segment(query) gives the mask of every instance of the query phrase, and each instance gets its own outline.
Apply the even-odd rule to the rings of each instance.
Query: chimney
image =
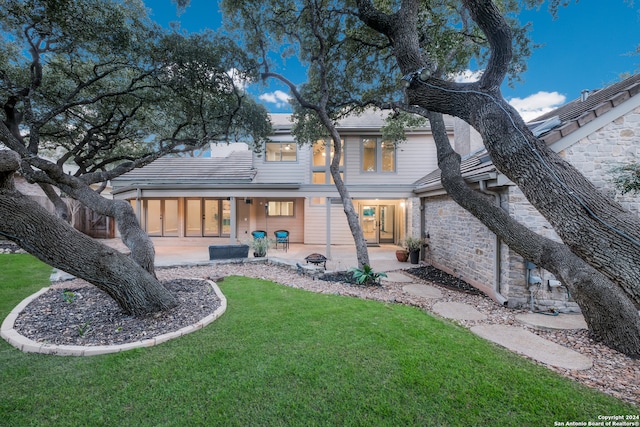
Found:
[[[590,91],[586,89],[581,91],[581,102],[583,102],[587,100],[589,96],[590,92]]]

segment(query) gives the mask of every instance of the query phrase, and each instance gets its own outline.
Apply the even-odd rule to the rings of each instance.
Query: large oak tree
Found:
[[[229,38],[209,33],[186,35],[178,29],[167,31],[150,21],[140,0],[64,0],[55,2],[36,0],[2,0],[0,4],[0,102],[3,106],[0,127],[0,141],[9,151],[0,155],[0,171],[5,174],[0,185],[0,234],[49,264],[87,280],[113,296],[124,310],[135,314],[163,310],[176,304],[175,300],[154,277],[154,246],[139,224],[128,202],[107,199],[95,191],[111,179],[163,156],[188,152],[214,142],[226,141],[237,136],[253,137],[258,144],[270,133],[266,111],[248,98],[239,82],[256,74],[253,65]],[[75,231],[63,221],[69,214],[59,194],[77,200],[99,213],[115,218],[123,241],[131,251],[131,260]],[[58,219],[31,202],[15,190],[9,175],[18,169],[29,182],[39,184],[57,207]]]
[[[435,72],[438,68],[437,57],[431,54],[429,40],[423,39],[418,17],[429,13],[422,2],[415,0],[398,1],[393,10],[379,10],[370,0],[357,0],[359,17],[368,25],[386,37],[393,46],[393,53],[407,84],[407,104],[427,111],[453,115],[461,118],[470,124],[482,135],[484,143],[496,167],[520,187],[527,198],[552,225],[562,239],[564,245],[542,239],[475,198],[467,191],[458,178],[459,164],[443,144],[439,152],[444,183],[452,197],[479,218],[516,251],[556,274],[573,290],[591,330],[609,345],[631,356],[640,357],[640,324],[636,308],[640,303],[640,267],[640,219],[602,194],[578,171],[531,134],[520,116],[502,97],[500,88],[512,62],[512,31],[496,4],[489,0],[462,0],[460,12],[477,24],[488,44],[488,60],[485,71],[477,82],[458,83],[442,78]]]

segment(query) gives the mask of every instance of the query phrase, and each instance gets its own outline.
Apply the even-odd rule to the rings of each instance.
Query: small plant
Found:
[[[68,289],[64,289],[62,292],[62,297],[65,302],[69,303],[73,303],[77,298],[77,294],[74,292]]]
[[[78,332],[81,337],[85,335],[90,326],[90,322],[85,322],[81,325],[78,325],[77,328]]]
[[[362,269],[354,267],[348,270],[352,275],[357,284],[368,286],[379,285],[382,277],[387,277],[387,274],[383,272],[375,272],[368,264],[364,264]]]
[[[272,246],[274,242],[272,239],[265,237],[259,238],[254,238],[249,242],[249,246],[252,248],[255,257],[262,257],[266,256],[268,249]]]
[[[415,252],[420,251],[423,245],[424,245],[424,240],[421,238],[408,236],[405,240],[404,244],[410,253],[411,252]]]

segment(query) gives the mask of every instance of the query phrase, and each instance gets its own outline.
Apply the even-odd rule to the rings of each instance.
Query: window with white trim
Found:
[[[363,138],[361,146],[361,171],[366,173],[371,172],[396,172],[396,146],[395,142],[382,140],[381,138]]]
[[[294,217],[294,201],[274,201],[272,200],[267,202],[268,209],[267,210],[267,215],[270,217],[279,216]]]
[[[297,144],[294,142],[267,142],[265,145],[265,162],[293,162],[297,161]]]
[[[312,184],[333,184],[334,182],[330,172],[330,165],[334,155],[334,145],[332,141],[330,145],[324,140],[318,140],[313,143],[312,150]],[[343,148],[340,163],[340,173],[342,178],[344,179],[344,140],[340,140]]]

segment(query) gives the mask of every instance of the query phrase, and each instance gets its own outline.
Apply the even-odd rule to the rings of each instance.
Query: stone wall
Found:
[[[640,215],[640,196],[629,194],[623,196],[615,191],[612,168],[634,161],[640,161],[640,107],[636,109],[612,122],[575,144],[560,152],[561,156],[576,167],[598,188],[605,194],[615,200],[628,210]]]
[[[494,287],[494,235],[476,219],[446,196],[435,196],[425,199],[425,229],[431,237],[428,261],[471,283]],[[627,194],[623,196],[614,190],[612,168],[633,161],[640,161],[640,107],[630,113],[608,124],[586,138],[560,152],[561,156],[580,170],[601,191],[631,211],[640,214],[640,196]],[[525,260],[502,243],[500,249],[500,272],[499,289],[511,307],[532,307],[539,311],[556,310],[562,312],[572,312],[580,310],[565,286],[549,286],[556,278],[549,272],[537,267],[529,271]],[[501,206],[515,219],[540,235],[558,241],[562,241],[550,225],[527,200],[517,186],[507,186],[501,193]],[[542,283],[529,286],[528,275],[540,277]]]
[[[471,283],[476,282],[490,287],[494,281],[493,264],[495,237],[483,224],[447,196],[438,196],[427,199],[425,206],[425,231],[430,235],[430,246],[427,260],[438,266],[443,266],[453,275]]]

